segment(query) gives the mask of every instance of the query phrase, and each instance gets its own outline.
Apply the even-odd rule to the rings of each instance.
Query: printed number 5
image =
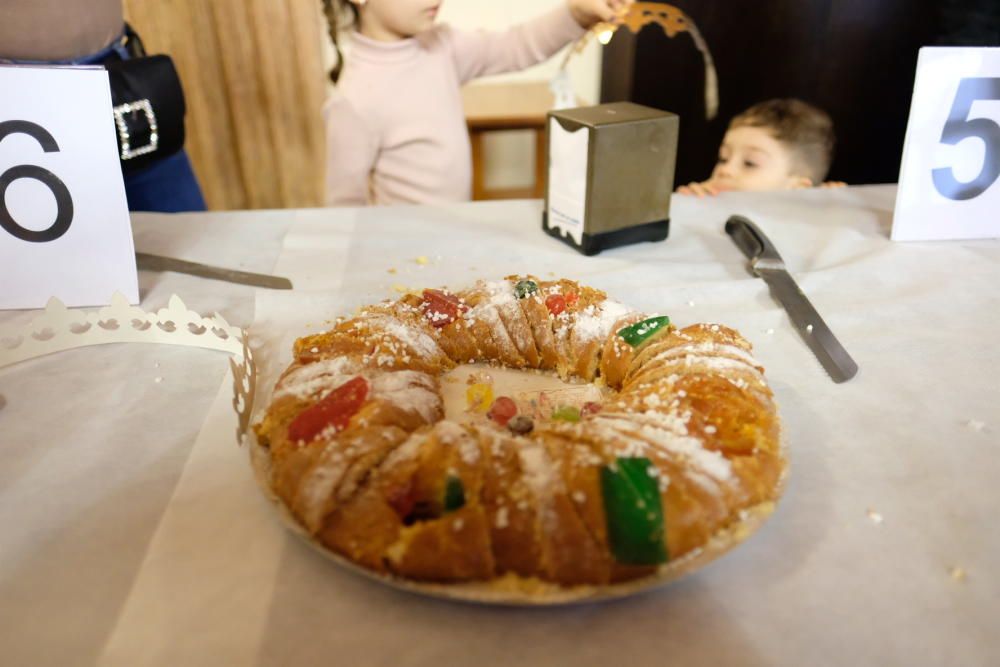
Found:
[[[985,144],[984,161],[980,172],[976,178],[966,183],[958,182],[951,167],[932,169],[933,182],[939,193],[949,199],[961,201],[975,198],[990,188],[1000,175],[1000,126],[995,121],[985,118],[967,119],[975,100],[1000,100],[1000,78],[963,78],[960,83],[949,117],[942,132],[941,143],[953,146],[968,137],[979,137]]]
[[[17,165],[0,174],[0,227],[15,237],[24,241],[39,243],[56,240],[68,232],[73,216],[73,202],[69,191],[65,184],[49,170],[35,165]],[[57,206],[56,220],[46,229],[39,231],[30,230],[18,224],[10,214],[6,201],[6,193],[10,184],[21,178],[26,178],[38,180],[48,187],[54,195]],[[43,127],[30,121],[18,120],[0,122],[0,143],[7,135],[19,133],[29,135],[38,142],[44,152],[59,152],[59,147],[52,135]]]

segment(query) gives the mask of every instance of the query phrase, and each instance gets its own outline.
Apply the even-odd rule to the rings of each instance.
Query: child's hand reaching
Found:
[[[676,190],[676,194],[689,195],[693,195],[701,198],[705,196],[714,196],[724,191],[716,185],[710,180],[702,182],[693,182],[687,185],[679,186]]]
[[[574,19],[583,27],[588,29],[600,22],[618,23],[634,0],[567,0],[569,9]]]

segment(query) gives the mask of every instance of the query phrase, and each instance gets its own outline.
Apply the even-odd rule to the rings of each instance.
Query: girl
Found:
[[[434,23],[442,0],[322,0],[339,60],[330,76],[338,86],[324,108],[327,142],[326,204],[331,205],[427,203],[469,200],[471,185],[471,153],[459,88],[476,77],[523,69],[547,59],[599,21],[614,21],[633,0],[572,0],[531,21],[504,32],[465,32]],[[349,56],[343,60],[337,39],[342,19],[352,20]]]

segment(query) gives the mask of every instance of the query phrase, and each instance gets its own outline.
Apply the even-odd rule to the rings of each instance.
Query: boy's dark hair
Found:
[[[732,119],[730,128],[743,126],[758,127],[769,130],[776,139],[788,146],[792,153],[795,168],[801,170],[801,174],[811,179],[814,185],[818,185],[826,178],[832,159],[835,140],[832,120],[827,113],[798,99],[774,99],[756,104]]]

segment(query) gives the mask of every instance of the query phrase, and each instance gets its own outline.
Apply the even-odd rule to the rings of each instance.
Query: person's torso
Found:
[[[471,188],[471,160],[469,140],[461,101],[460,84],[450,53],[436,34],[400,49],[374,52],[369,48],[351,50],[338,88],[377,135],[378,153],[373,175],[374,201],[379,204],[420,202],[425,203],[468,200]]]
[[[121,35],[123,28],[123,13],[121,0],[3,0],[0,4],[0,59],[51,61],[76,59],[99,51]]]

